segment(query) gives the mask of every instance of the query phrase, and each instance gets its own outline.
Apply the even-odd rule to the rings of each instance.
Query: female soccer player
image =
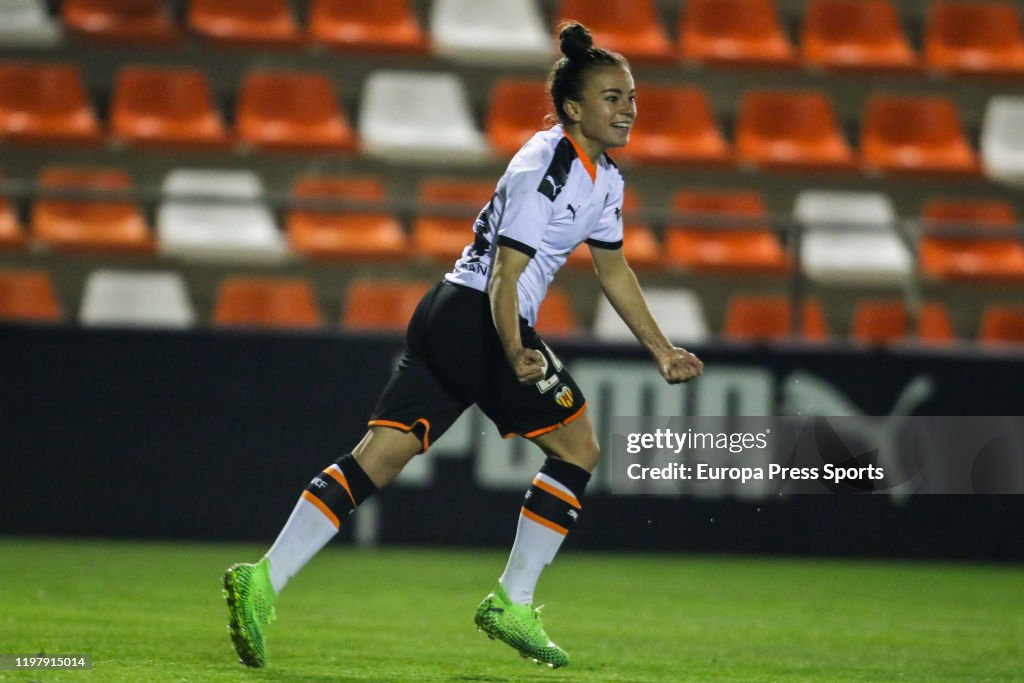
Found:
[[[600,454],[581,389],[533,328],[538,308],[554,275],[579,243],[589,244],[600,285],[613,307],[653,357],[662,376],[670,383],[684,382],[702,373],[703,363],[692,354],[671,344],[652,318],[635,277],[622,254],[623,178],[605,150],[626,145],[636,114],[634,82],[624,57],[595,47],[586,27],[570,22],[560,30],[561,59],[552,67],[548,84],[559,124],[535,134],[516,154],[475,223],[473,240],[452,269],[421,301],[408,326],[405,353],[370,418],[368,431],[352,452],[337,460],[309,483],[273,546],[258,564],[234,564],[223,577],[233,643],[244,665],[259,667],[265,665],[265,629],[274,616],[273,603],[290,578],[335,535],[341,519],[396,476],[414,456],[427,450],[470,404],[477,404],[503,434],[528,437],[547,457],[525,496],[509,561],[496,586],[476,610],[475,621],[480,630],[514,647],[522,655],[555,668],[569,663],[568,654],[549,639],[531,602],[542,569],[551,562],[580,512],[584,490]]]

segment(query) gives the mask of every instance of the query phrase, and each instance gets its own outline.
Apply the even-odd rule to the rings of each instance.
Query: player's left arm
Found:
[[[671,384],[688,381],[701,374],[703,370],[703,364],[695,355],[684,349],[673,345],[664,334],[651,314],[635,274],[625,259],[621,248],[609,249],[591,246],[591,253],[598,279],[605,295],[617,313],[638,340],[651,354],[665,380]]]

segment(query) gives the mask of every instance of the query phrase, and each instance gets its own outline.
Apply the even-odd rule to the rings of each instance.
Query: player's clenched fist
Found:
[[[658,360],[659,369],[664,379],[671,384],[689,381],[702,373],[705,365],[693,354],[681,348],[675,347]]]
[[[547,368],[547,363],[542,353],[532,348],[522,348],[510,358],[510,363],[519,382],[523,384],[534,384],[544,378]]]

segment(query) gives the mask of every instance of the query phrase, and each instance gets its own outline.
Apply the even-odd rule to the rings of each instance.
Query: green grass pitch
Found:
[[[226,632],[226,609],[220,594],[220,574],[230,562],[255,560],[263,549],[254,546],[0,539],[0,653],[92,653],[92,671],[46,672],[0,671],[0,680],[75,681],[360,681],[565,682],[744,681],[1024,681],[1024,571],[1018,566],[980,566],[944,564],[564,553],[542,578],[539,592],[548,631],[574,658],[569,668],[552,671],[522,660],[510,649],[477,633],[471,619],[476,605],[490,589],[504,564],[504,553],[492,551],[370,550],[331,545],[296,578],[277,602],[278,619],[268,633],[269,667],[250,671],[237,663]]]

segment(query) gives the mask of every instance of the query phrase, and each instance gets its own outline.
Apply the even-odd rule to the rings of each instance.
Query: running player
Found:
[[[651,317],[636,279],[622,254],[623,178],[605,150],[626,145],[636,114],[634,84],[628,64],[621,55],[593,47],[588,29],[573,21],[562,26],[559,40],[564,57],[552,67],[548,85],[559,124],[535,134],[513,158],[474,226],[474,238],[450,273],[423,297],[408,326],[405,353],[371,416],[367,433],[350,454],[343,455],[310,482],[274,544],[258,564],[234,564],[223,577],[233,643],[242,663],[258,668],[266,662],[265,629],[274,616],[273,604],[288,581],[335,535],[342,519],[378,489],[388,484],[416,454],[426,451],[470,404],[477,404],[504,436],[520,435],[533,441],[547,457],[525,496],[509,561],[495,588],[478,607],[474,623],[487,634],[512,646],[523,656],[556,668],[568,664],[568,654],[549,639],[532,604],[535,585],[580,513],[584,490],[600,454],[581,389],[533,328],[539,306],[554,275],[578,245],[588,243],[602,291],[642,345],[651,353],[663,378],[673,384],[699,376],[704,366],[694,355],[671,344]]]

